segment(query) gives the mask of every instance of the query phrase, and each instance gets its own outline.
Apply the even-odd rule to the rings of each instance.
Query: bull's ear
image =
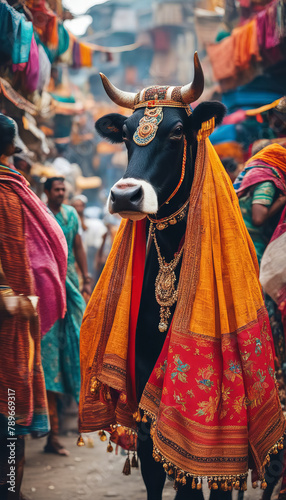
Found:
[[[206,101],[199,104],[194,110],[191,116],[192,120],[192,127],[197,133],[201,128],[202,123],[209,120],[213,117],[215,118],[215,126],[219,125],[222,121],[225,115],[227,110],[225,106],[221,102],[217,101]]]
[[[125,122],[127,118],[121,114],[112,113],[104,116],[95,122],[95,127],[100,136],[114,143],[119,143],[123,142],[122,133],[122,129]]]

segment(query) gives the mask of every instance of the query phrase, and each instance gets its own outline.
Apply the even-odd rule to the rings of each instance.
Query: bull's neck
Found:
[[[167,223],[165,229],[159,229],[161,224],[154,224],[156,237],[163,256],[165,257],[167,262],[171,261],[174,257],[174,254],[177,252],[182,239],[185,233],[188,209],[188,205],[185,211],[185,216],[182,221],[178,218],[176,224],[171,224]],[[174,214],[182,207],[183,207],[189,198],[190,194],[190,187],[187,189],[183,189],[183,185],[180,193],[178,192],[168,204],[162,206],[156,215],[156,221],[164,220]]]

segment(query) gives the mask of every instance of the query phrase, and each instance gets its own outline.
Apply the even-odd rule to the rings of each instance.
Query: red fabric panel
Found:
[[[136,222],[136,230],[133,253],[132,276],[131,312],[130,313],[129,342],[128,363],[129,379],[131,382],[132,399],[137,400],[136,391],[135,368],[135,353],[136,331],[137,322],[139,311],[143,281],[145,264],[146,250],[146,218]]]

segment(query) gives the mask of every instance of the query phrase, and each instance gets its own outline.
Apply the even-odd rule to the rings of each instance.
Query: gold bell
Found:
[[[278,444],[278,449],[281,450],[284,448],[283,443],[281,440]]]
[[[218,484],[215,482],[213,482],[212,487],[213,490],[217,490],[218,488]]]
[[[193,478],[191,487],[193,488],[191,489],[196,489],[196,483],[195,478]]]
[[[238,479],[235,483],[234,488],[237,490],[239,490],[240,486],[240,482]]]
[[[112,453],[113,449],[113,447],[110,441],[107,447],[107,451],[108,453]]]
[[[148,420],[145,414],[144,414],[142,418],[142,422],[145,423],[149,422],[148,421]]]
[[[252,486],[255,490],[258,486],[258,485],[257,481],[256,481],[252,483]]]
[[[261,484],[261,489],[265,490],[267,488],[267,484],[265,480],[264,478]]]
[[[197,485],[197,490],[201,490],[202,488],[202,482],[198,482]]]
[[[107,439],[107,437],[104,431],[102,431],[100,438],[101,441],[105,442]]]
[[[77,440],[77,446],[82,447],[80,446],[85,446],[85,443],[83,439],[82,435],[80,435]]]

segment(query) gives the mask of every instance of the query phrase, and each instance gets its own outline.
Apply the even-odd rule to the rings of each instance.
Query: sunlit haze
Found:
[[[92,5],[104,3],[108,0],[64,0],[62,4],[74,14],[77,15],[84,14]]]

